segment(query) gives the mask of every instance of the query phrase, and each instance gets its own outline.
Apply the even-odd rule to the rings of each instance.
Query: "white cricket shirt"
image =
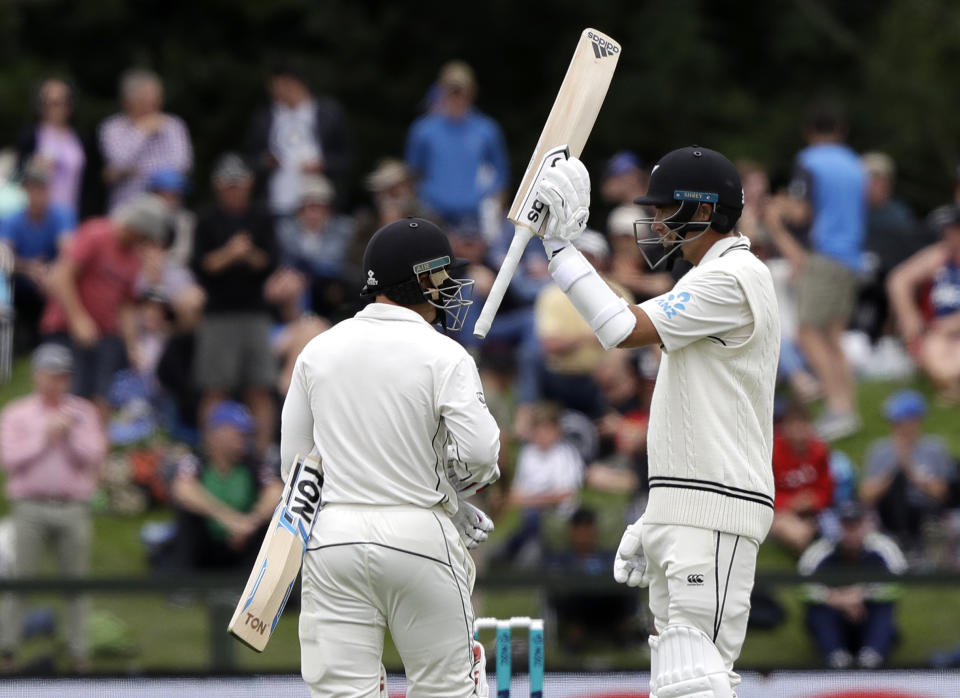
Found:
[[[648,436],[649,499],[644,522],[689,525],[751,537],[762,542],[772,524],[774,488],[772,471],[773,403],[780,339],[777,303],[769,269],[749,250],[749,240],[741,235],[717,240],[696,267],[682,277],[671,291],[639,305],[658,331],[664,351],[652,399]]]
[[[377,302],[311,340],[298,357],[282,411],[281,438],[282,469],[285,480],[295,455],[317,449],[324,465],[323,501],[327,503],[433,506],[440,504],[451,514],[457,510],[457,494],[445,475],[444,458],[448,444],[454,445],[460,462],[482,483],[498,477],[499,428],[488,410],[475,363],[460,344],[438,332],[412,309]]]

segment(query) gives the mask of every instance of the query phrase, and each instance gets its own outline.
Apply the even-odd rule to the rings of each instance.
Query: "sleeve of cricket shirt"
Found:
[[[498,459],[500,444],[499,438],[500,434],[497,424],[486,405],[483,389],[475,363],[470,356],[466,355],[456,363],[442,382],[437,396],[441,416],[445,423],[457,461],[471,473],[474,482],[488,484],[497,480],[499,476]]]
[[[281,437],[280,441],[281,459],[281,476],[285,482],[297,454],[308,455],[314,448],[314,420],[305,383],[303,363],[298,359],[295,364],[291,378],[290,386],[284,401],[281,416]]]
[[[680,349],[700,339],[709,338],[728,346],[735,346],[746,340],[753,331],[753,318],[745,293],[737,280],[725,272],[706,272],[684,278],[669,292],[645,301],[639,306],[650,319],[657,331],[664,349],[668,352]]]

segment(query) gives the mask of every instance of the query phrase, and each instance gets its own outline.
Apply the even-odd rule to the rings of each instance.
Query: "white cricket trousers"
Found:
[[[380,698],[379,674],[385,629],[389,629],[407,672],[407,698],[464,698],[474,696],[472,632],[474,616],[470,600],[475,578],[475,566],[448,515],[438,508],[331,504],[321,509],[304,562],[299,632],[301,647],[302,675],[314,698]]]
[[[759,542],[751,538],[691,526],[643,523],[641,536],[643,549],[648,562],[649,604],[657,632],[661,633],[668,625],[684,625],[699,629],[713,641],[720,653],[734,688],[740,683],[740,676],[733,671],[733,664],[739,656],[746,634]]]

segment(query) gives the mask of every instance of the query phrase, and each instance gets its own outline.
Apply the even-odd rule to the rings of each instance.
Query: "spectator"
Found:
[[[47,162],[35,157],[27,162],[22,172],[21,183],[27,195],[27,207],[0,221],[0,239],[14,257],[14,300],[16,312],[16,324],[15,337],[23,338],[18,344],[20,349],[32,348],[36,342],[38,325],[49,290],[51,265],[77,224],[72,210],[51,201],[50,168]]]
[[[856,583],[840,587],[831,587],[821,584],[808,584],[805,590],[807,599],[807,626],[826,664],[833,669],[849,668],[855,659],[860,668],[875,669],[882,665],[894,645],[897,634],[894,616],[898,587],[888,583]],[[852,574],[868,571],[902,574],[907,568],[906,560],[894,541],[881,533],[871,530],[868,518],[858,504],[850,502],[841,507],[842,536],[838,542],[824,538],[813,543],[799,560],[798,569],[801,575],[810,576],[819,572],[848,571]]]
[[[263,535],[282,491],[282,484],[276,471],[267,465],[257,467],[252,459],[249,440],[255,430],[250,412],[240,403],[225,401],[212,408],[206,421],[203,438],[203,452],[200,457],[188,456],[180,462],[172,487],[172,492],[177,508],[176,558],[179,564],[188,569],[248,569],[256,558]]]
[[[857,155],[844,143],[846,128],[842,114],[835,106],[821,105],[810,112],[805,125],[805,136],[809,145],[797,156],[797,168],[787,196],[774,198],[767,206],[766,221],[774,243],[792,264],[798,277],[797,284],[799,325],[796,340],[823,389],[827,410],[815,426],[821,437],[829,441],[842,438],[858,432],[862,423],[855,409],[855,389],[853,371],[842,349],[841,339],[850,320],[858,287],[862,248],[866,230],[866,175]],[[784,217],[793,225],[811,225],[807,249],[785,228]]]
[[[583,478],[583,461],[575,447],[564,440],[560,424],[560,409],[556,404],[542,403],[536,406],[532,414],[531,441],[520,448],[517,458],[516,468],[507,503],[522,510],[522,527],[507,541],[496,557],[500,560],[512,560],[532,542],[538,546],[542,515],[553,510],[564,517],[571,513]]]
[[[173,232],[167,254],[168,260],[180,267],[188,265],[192,256],[196,223],[196,215],[184,206],[184,198],[188,185],[186,176],[177,170],[164,169],[153,172],[150,176],[147,185],[147,190],[158,195],[166,201],[171,211],[171,226]]]
[[[116,209],[112,216],[90,219],[79,227],[71,243],[59,257],[50,274],[49,299],[40,322],[40,333],[67,342],[73,347],[75,364],[73,391],[80,396],[93,399],[106,418],[108,407],[106,398],[113,374],[129,363],[138,367],[139,359],[135,344],[134,289],[143,258],[164,245],[168,231],[168,209],[163,201],[151,194],[141,194]]]
[[[921,394],[911,390],[902,390],[890,396],[884,404],[884,413],[891,426],[891,436],[873,442],[868,449],[864,464],[864,476],[860,489],[860,498],[867,505],[876,508],[884,529],[894,535],[902,547],[910,553],[917,553],[921,549],[925,523],[932,522],[949,496],[950,483],[955,479],[955,464],[941,438],[923,433],[923,419],[927,411],[926,401]]]
[[[107,438],[97,409],[85,399],[68,395],[73,362],[69,349],[55,344],[43,344],[32,353],[33,389],[31,394],[8,403],[0,415],[0,459],[6,472],[6,493],[12,509],[16,576],[29,578],[40,574],[43,554],[48,545],[54,547],[60,574],[67,577],[82,577],[88,574],[93,533],[89,502],[97,485],[100,469],[106,455]],[[89,604],[85,597],[70,595],[67,606],[66,636],[74,669],[80,671],[89,669],[89,636],[86,626]],[[19,643],[20,605],[14,595],[3,599],[3,613],[0,622],[0,651],[7,666],[12,666]]]
[[[806,409],[799,403],[791,403],[786,408],[775,433],[772,460],[776,491],[774,519],[770,533],[772,537],[785,545],[798,556],[809,546],[819,532],[819,516],[831,505],[833,489],[830,467],[829,447],[817,438]]]
[[[321,174],[326,176],[336,188],[340,187],[350,159],[345,122],[340,106],[331,98],[313,94],[303,70],[289,61],[277,63],[272,67],[268,83],[271,103],[256,114],[250,128],[247,145],[249,158],[259,174],[268,175],[268,199],[271,212],[278,216],[293,215],[297,209],[304,176]]]
[[[120,82],[120,97],[124,111],[106,119],[99,128],[99,142],[105,165],[103,176],[109,188],[109,206],[111,210],[145,190],[151,174],[159,170],[173,170],[183,174],[191,169],[193,156],[189,133],[185,124],[179,117],[163,112],[163,86],[159,76],[151,71],[140,69],[131,69],[124,73]]]
[[[237,154],[226,154],[219,161],[212,175],[216,203],[198,217],[193,265],[194,272],[207,297],[206,312],[199,327],[194,365],[194,379],[204,396],[200,415],[206,414],[210,407],[241,391],[256,420],[257,453],[262,454],[274,439],[275,407],[272,391],[276,373],[269,340],[271,321],[263,286],[276,267],[276,258],[273,222],[268,213],[251,201],[253,174]]]
[[[605,589],[601,591],[550,591],[548,597],[548,604],[556,613],[559,641],[567,651],[578,652],[587,646],[594,647],[598,644],[614,644],[621,648],[629,639],[632,622],[638,611],[639,596],[629,589],[618,589],[615,593]],[[551,554],[547,567],[556,575],[606,577],[612,567],[615,554],[614,549],[602,549],[598,546],[597,517],[593,510],[581,507],[573,513],[568,523],[568,550]]]
[[[347,216],[335,215],[333,208],[334,189],[325,177],[313,175],[303,178],[296,217],[281,220],[276,227],[280,269],[267,284],[267,298],[285,310],[282,315],[285,322],[291,322],[306,308],[321,316],[342,318],[357,308],[359,292],[359,272],[351,278],[347,264],[347,257],[354,232],[354,221]]]
[[[960,207],[947,206],[934,212],[931,216],[933,225],[940,230],[941,240],[917,253],[896,267],[890,274],[887,285],[891,303],[903,338],[922,369],[936,385],[939,400],[946,405],[954,405],[960,402]]]
[[[466,220],[481,220],[481,203],[488,198],[502,199],[509,177],[509,162],[503,135],[499,126],[493,119],[474,108],[477,88],[473,70],[462,61],[451,61],[443,66],[439,75],[436,100],[431,110],[413,123],[407,137],[405,158],[408,166],[419,176],[419,196],[426,204],[454,226]]]
[[[70,122],[73,108],[72,90],[65,80],[50,77],[41,84],[37,97],[37,116],[35,124],[21,135],[17,145],[19,166],[22,171],[31,159],[44,163],[49,171],[49,195],[51,203],[68,211],[75,218],[79,209],[82,181],[87,159],[83,144]]]

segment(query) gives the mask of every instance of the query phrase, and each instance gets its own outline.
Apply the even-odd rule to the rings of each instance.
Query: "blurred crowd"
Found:
[[[248,569],[280,490],[278,455],[279,412],[296,356],[310,339],[361,308],[362,252],[374,230],[405,215],[441,222],[476,285],[465,332],[455,336],[478,359],[489,405],[502,428],[502,482],[485,496],[496,521],[516,521],[480,564],[526,566],[608,577],[617,535],[644,510],[646,498],[646,427],[659,350],[605,351],[551,278],[537,244],[526,253],[488,338],[481,343],[469,333],[513,234],[504,214],[513,192],[507,145],[497,121],[476,108],[477,79],[469,66],[456,60],[442,67],[407,138],[365,175],[363,205],[349,207],[348,176],[353,166],[349,115],[337,101],[314,91],[307,76],[292,62],[273,65],[260,110],[250,116],[250,130],[211,164],[209,200],[200,200],[189,124],[164,108],[163,80],[149,70],[130,69],[119,79],[118,112],[97,124],[75,124],[70,82],[52,76],[38,88],[34,120],[0,157],[0,264],[6,276],[4,335],[18,355],[31,357],[32,389],[0,412],[0,453],[11,511],[8,535],[17,575],[34,575],[43,546],[52,545],[63,575],[86,574],[92,541],[90,504],[121,513],[166,506],[176,512],[171,525],[144,529],[144,545],[155,570]],[[809,145],[797,154],[793,177],[774,189],[768,171],[756,162],[740,161],[745,206],[739,228],[775,276],[783,330],[774,456],[777,496],[771,541],[795,557],[804,575],[831,565],[882,566],[891,572],[960,566],[960,505],[956,457],[940,435],[924,426],[929,401],[919,392],[892,389],[883,406],[889,435],[869,445],[864,462],[855,463],[834,443],[862,431],[856,388],[861,379],[903,380],[919,371],[940,406],[960,405],[960,182],[944,182],[944,206],[920,217],[896,196],[896,163],[880,151],[858,154],[845,144],[846,123],[837,105],[819,104],[798,125]],[[593,177],[593,226],[575,243],[620,294],[636,303],[670,291],[686,263],[651,271],[635,245],[635,220],[646,214],[632,200],[645,193],[651,163],[626,150],[611,154]],[[835,666],[879,666],[894,644],[893,591],[861,584],[837,589],[810,588],[808,625],[826,661]],[[570,648],[595,635],[623,639],[637,599],[572,595],[550,598]],[[0,624],[0,651],[9,659],[17,645],[16,601],[6,599]],[[89,660],[81,631],[70,650],[79,668]],[[72,601],[70,623],[83,624],[84,600]]]

